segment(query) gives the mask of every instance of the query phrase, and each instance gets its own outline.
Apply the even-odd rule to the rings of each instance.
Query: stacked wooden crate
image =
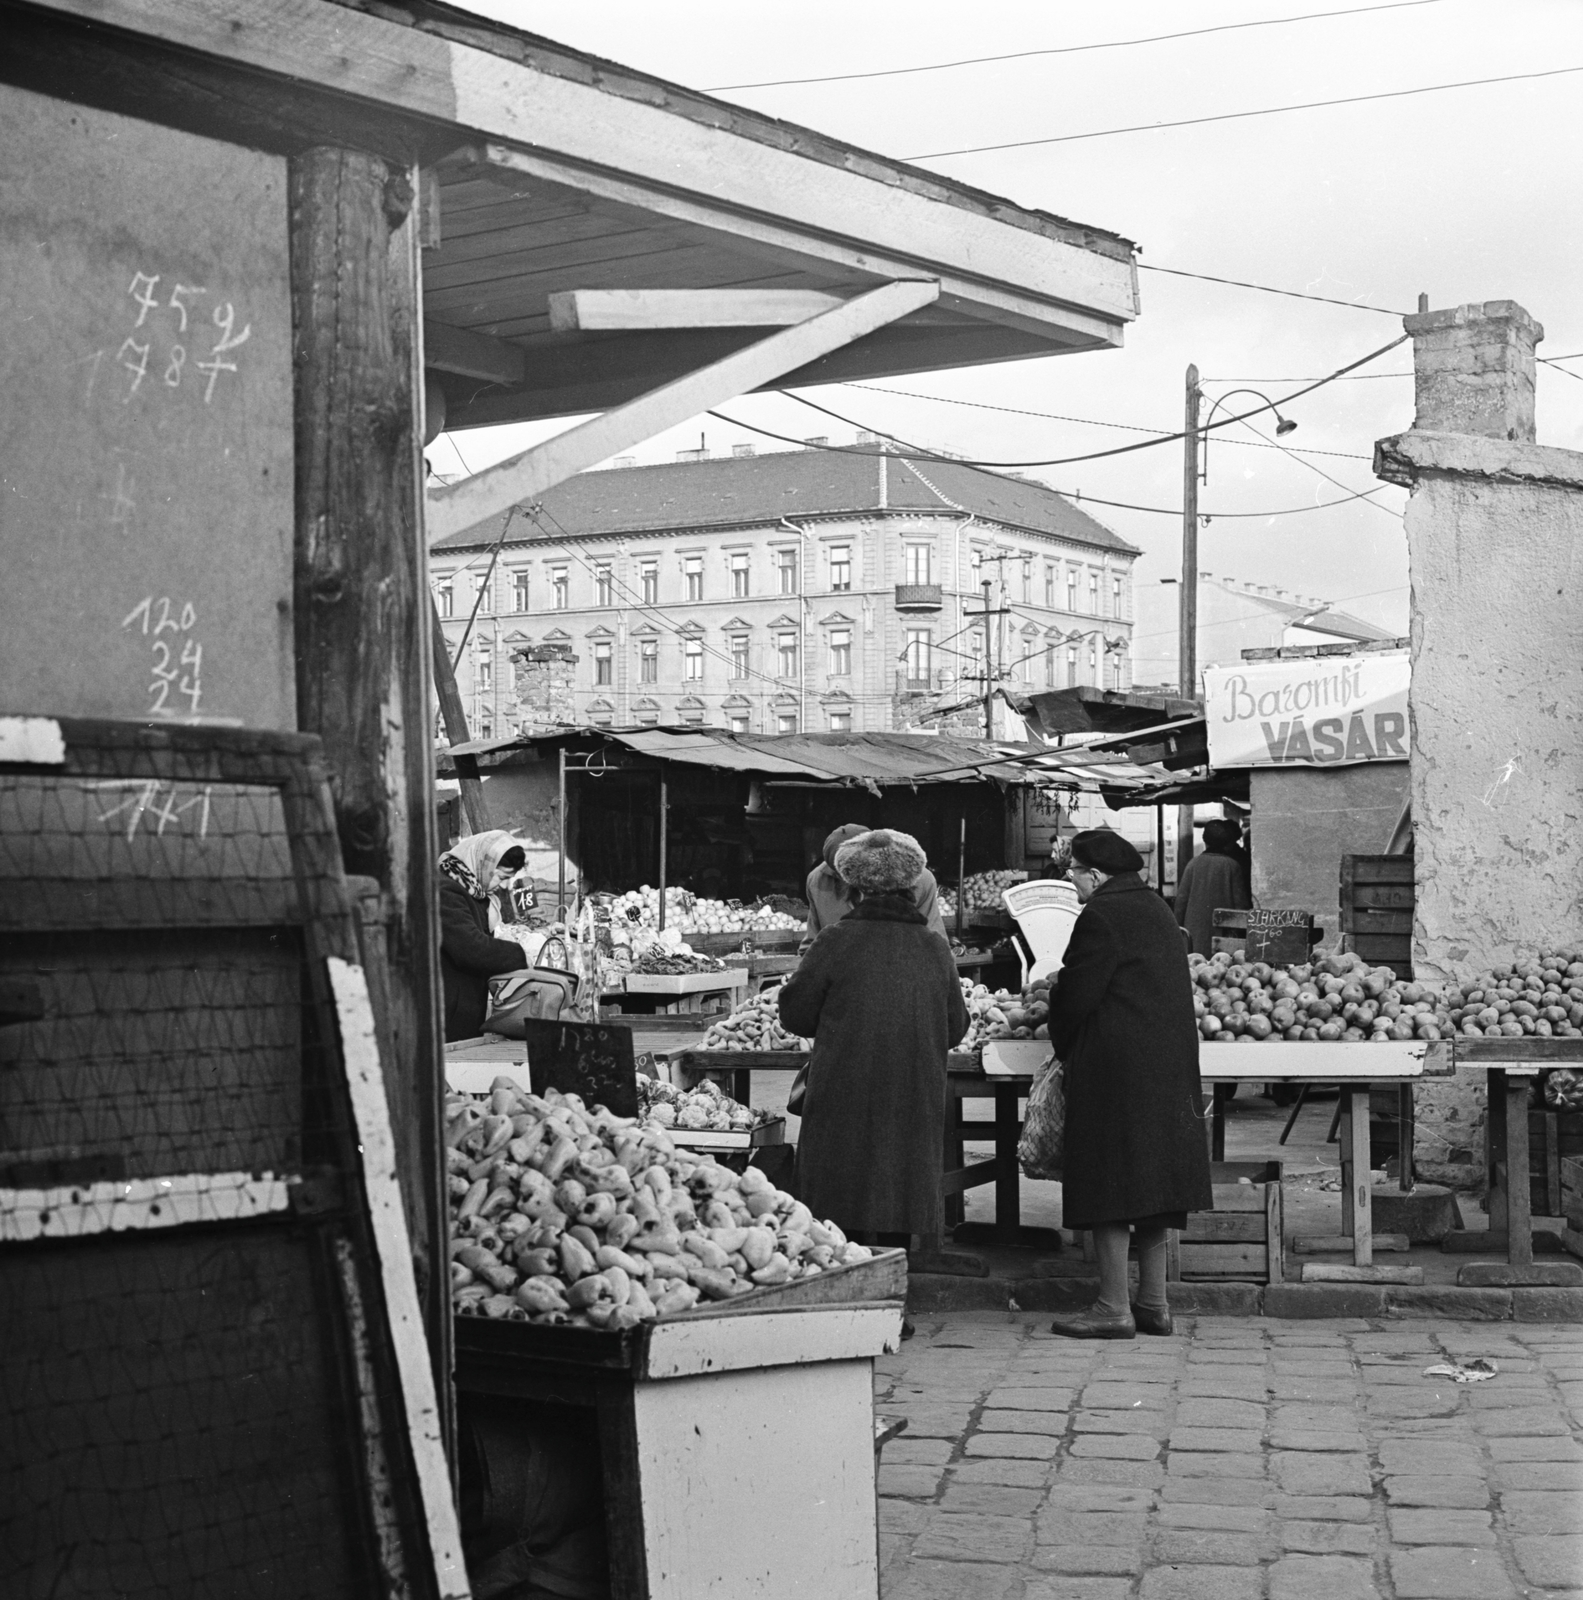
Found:
[[[1283,1281],[1282,1247],[1283,1223],[1282,1163],[1216,1162],[1212,1167],[1214,1210],[1190,1213],[1181,1235],[1171,1234],[1168,1245],[1167,1275],[1175,1281],[1238,1281],[1275,1284]]]
[[[1412,977],[1412,940],[1414,905],[1414,862],[1411,856],[1375,856],[1351,855],[1342,857],[1340,879],[1341,930],[1349,948],[1374,965],[1390,966],[1401,979]]]

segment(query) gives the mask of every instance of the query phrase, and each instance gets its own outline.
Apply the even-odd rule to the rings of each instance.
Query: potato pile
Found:
[[[622,1329],[689,1310],[702,1300],[718,1301],[871,1259],[872,1254],[751,1168],[739,1175],[711,1159],[678,1150],[668,1133],[550,1089],[542,1097],[523,1093],[510,1078],[496,1078],[486,1108],[469,1095],[447,1096],[447,1163],[452,1216],[452,1301],[458,1314],[547,1324]]]
[[[751,1109],[734,1100],[710,1080],[704,1080],[691,1090],[684,1090],[665,1081],[639,1076],[640,1122],[681,1131],[745,1132],[771,1120],[771,1112]]]
[[[699,1049],[731,1051],[805,1051],[811,1049],[811,1041],[786,1032],[778,1019],[778,985],[747,999],[727,1017],[712,1024],[700,1042]]]
[[[1458,1032],[1466,1036],[1500,1036],[1577,1037],[1583,1034],[1583,961],[1576,950],[1545,951],[1535,958],[1493,968],[1489,973],[1447,990],[1446,1000]]]

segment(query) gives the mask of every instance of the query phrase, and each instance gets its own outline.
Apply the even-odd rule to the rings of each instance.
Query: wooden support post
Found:
[[[423,462],[415,427],[422,378],[417,236],[413,211],[418,172],[362,152],[319,146],[292,158],[289,186],[294,323],[296,511],[294,609],[299,726],[322,737],[345,869],[375,879],[382,892],[388,966],[370,987],[385,998],[376,1018],[420,1301],[446,1438],[454,1437],[447,1229],[441,1113],[443,1096],[436,901],[432,885],[437,854],[430,707],[430,613],[422,523]]]
[[[1509,1225],[1508,1193],[1509,1189],[1506,1076],[1503,1070],[1491,1067],[1487,1073],[1486,1122],[1486,1162],[1488,1177],[1487,1210],[1490,1234],[1506,1233]]]
[[[659,776],[658,858],[659,900],[657,926],[662,933],[666,927],[668,804],[668,784],[665,774],[662,769]]]
[[[465,711],[440,617],[430,595],[433,678],[447,738],[452,746],[466,744],[470,738]],[[491,826],[475,755],[452,755],[460,787],[462,807],[469,831],[473,833],[488,831]]]
[[[1355,1191],[1352,1155],[1352,1103],[1346,1085],[1339,1088],[1336,1123],[1339,1134],[1339,1153],[1341,1173],[1341,1189],[1342,1235],[1350,1240],[1354,1238],[1354,1205]]]
[[[1347,1126],[1344,1141],[1350,1172],[1354,1264],[1360,1267],[1371,1266],[1373,1253],[1371,1156],[1370,1151],[1370,1090],[1366,1087],[1360,1089],[1344,1087],[1342,1091],[1348,1102]]]
[[[1402,1082],[1398,1092],[1398,1148],[1399,1188],[1404,1193],[1410,1193],[1415,1185],[1414,1158],[1415,1130],[1415,1109],[1414,1086],[1411,1082]]]
[[[558,789],[557,810],[558,832],[558,868],[557,919],[564,918],[566,909],[567,859],[567,801],[566,756],[565,748],[562,744],[558,749]]]
[[[1020,1088],[1014,1081],[996,1084],[994,1103],[995,1114],[994,1135],[997,1164],[995,1184],[995,1226],[997,1232],[1011,1240],[1020,1224],[1020,1171],[1017,1153],[1019,1138],[1018,1104]]]
[[[1501,1096],[1505,1105],[1505,1157],[1508,1241],[1508,1262],[1515,1268],[1531,1268],[1534,1260],[1531,1209],[1530,1163],[1527,1104],[1529,1079],[1525,1077],[1510,1077],[1504,1072],[1490,1071],[1490,1098]]]

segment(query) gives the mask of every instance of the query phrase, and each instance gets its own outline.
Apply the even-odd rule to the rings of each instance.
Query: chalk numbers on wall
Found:
[[[166,597],[145,596],[124,618],[121,629],[138,631],[150,640],[149,715],[168,717],[197,715],[200,706],[203,646],[192,634],[197,618],[191,601],[179,604]]]
[[[181,389],[191,353],[202,358],[190,362],[196,372],[207,376],[188,381],[201,387],[205,404],[211,404],[222,373],[237,373],[237,362],[230,355],[251,338],[250,322],[237,327],[238,316],[231,301],[213,302],[206,287],[174,281],[167,294],[161,287],[162,275],[136,272],[127,291],[137,315],[114,360],[129,374],[122,400],[128,404],[147,384],[149,393],[160,387]],[[99,367],[95,359],[89,377],[89,398]]]

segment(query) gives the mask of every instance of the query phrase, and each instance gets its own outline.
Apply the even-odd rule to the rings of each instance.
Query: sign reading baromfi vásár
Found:
[[[1204,683],[1210,764],[1214,767],[1286,766],[1326,766],[1409,759],[1410,658],[1405,652],[1392,654],[1268,661],[1205,670]]]

